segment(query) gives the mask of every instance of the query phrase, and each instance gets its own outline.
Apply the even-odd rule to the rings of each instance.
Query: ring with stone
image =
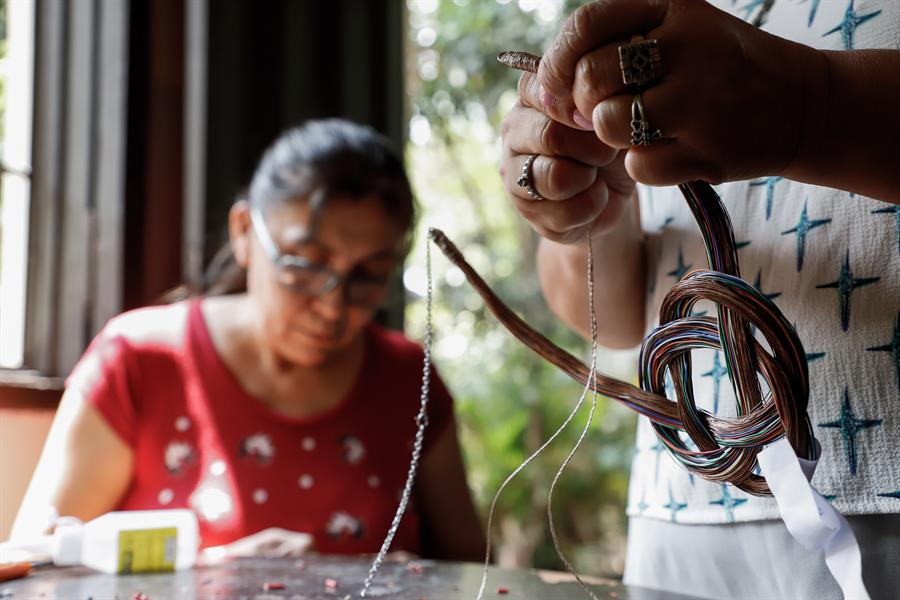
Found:
[[[660,78],[662,74],[661,61],[661,56],[657,39],[644,39],[640,34],[632,37],[630,42],[618,46],[619,60],[623,81],[627,85],[634,85],[640,88],[644,87]]]
[[[516,180],[517,185],[525,189],[531,199],[536,201],[545,200],[545,199],[536,189],[533,184],[532,175],[532,164],[538,155],[532,154],[527,157],[520,174]]]

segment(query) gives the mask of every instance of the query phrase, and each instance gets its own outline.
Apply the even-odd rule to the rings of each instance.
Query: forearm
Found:
[[[598,343],[609,348],[626,348],[636,346],[643,337],[645,325],[645,293],[646,266],[643,235],[640,229],[638,210],[629,210],[618,227],[593,241],[594,285],[594,302],[598,331]],[[567,245],[541,239],[537,260],[538,272],[545,298],[551,310],[571,328],[586,338],[590,338],[590,324],[587,283],[587,244]]]
[[[805,103],[807,110],[803,135],[796,157],[785,174],[789,179],[845,190],[900,205],[900,113],[897,108],[900,104],[900,50],[860,50],[856,51],[812,51],[804,63],[809,75]]]
[[[11,538],[22,539],[45,532],[49,507],[55,508],[61,516],[73,516],[86,521],[113,509],[130,484],[134,465],[133,451],[117,435],[93,406],[89,405],[75,388],[69,388],[64,395],[48,436],[38,464],[12,528]]]
[[[485,543],[484,532],[469,489],[457,431],[455,418],[444,430],[428,453],[424,456],[416,487],[416,499],[422,517],[423,557],[463,561],[479,561],[484,559]]]

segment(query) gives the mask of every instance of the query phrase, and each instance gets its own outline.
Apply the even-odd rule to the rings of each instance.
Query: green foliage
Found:
[[[507,201],[498,173],[500,122],[515,101],[518,74],[495,62],[497,52],[514,48],[540,53],[572,6],[545,0],[520,0],[519,4],[488,1],[409,1],[408,84],[412,113],[407,160],[422,209],[418,243],[407,264],[404,280],[411,296],[406,318],[411,336],[424,337],[425,229],[441,227],[500,296],[533,326],[587,362],[590,347],[555,319],[543,301],[535,271],[536,236]],[[583,388],[526,349],[498,324],[460,274],[433,248],[435,295],[435,363],[455,397],[471,484],[484,517],[496,490],[511,471],[552,434],[576,404]],[[564,552],[582,572],[609,575],[621,570],[625,528],[624,507],[633,441],[633,418],[625,409],[600,397],[590,433],[557,486],[554,499],[556,523]],[[577,440],[586,419],[590,398],[564,434],[511,483],[498,502],[493,533],[499,559],[505,565],[563,568],[553,549],[546,522],[547,494],[555,473]],[[600,369],[617,377],[632,377],[631,355],[600,353]]]

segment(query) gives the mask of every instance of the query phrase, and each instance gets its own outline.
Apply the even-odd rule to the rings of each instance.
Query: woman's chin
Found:
[[[283,359],[298,366],[309,367],[319,367],[342,357],[348,352],[353,345],[352,339],[315,335],[298,328],[291,331],[291,335],[283,340],[280,345],[281,355]]]
[[[319,367],[329,362],[333,355],[333,352],[329,352],[323,349],[309,348],[300,348],[292,347],[282,354],[283,358],[292,364],[303,367]]]

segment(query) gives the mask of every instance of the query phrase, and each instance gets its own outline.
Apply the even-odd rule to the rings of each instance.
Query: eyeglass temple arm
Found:
[[[250,213],[251,225],[263,249],[272,260],[276,261],[280,255],[276,245],[265,223],[264,218],[260,210],[256,206],[250,205]]]

